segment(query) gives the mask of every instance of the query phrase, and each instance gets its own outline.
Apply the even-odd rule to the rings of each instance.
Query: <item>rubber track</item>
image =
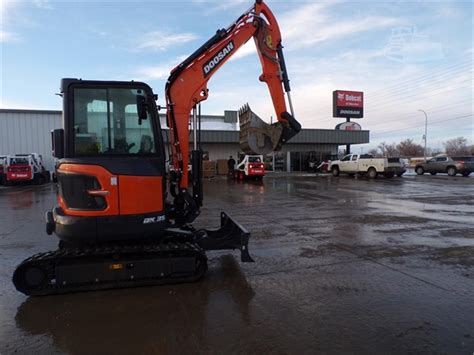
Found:
[[[36,254],[26,259],[16,268],[12,280],[17,290],[27,295],[46,295],[98,290],[178,283],[192,282],[202,278],[207,270],[207,258],[204,252],[197,244],[188,242],[171,242],[167,243],[152,243],[128,245],[114,245],[80,248],[65,248]],[[60,285],[55,282],[56,277],[55,273],[56,267],[59,263],[63,266],[80,265],[88,262],[110,264],[131,256],[135,259],[140,258],[147,260],[161,258],[168,260],[185,257],[195,257],[197,261],[194,273],[185,275],[180,274],[169,277],[125,279],[102,282],[98,281],[92,282]],[[33,288],[27,285],[23,274],[31,267],[40,268],[47,277],[38,287]]]

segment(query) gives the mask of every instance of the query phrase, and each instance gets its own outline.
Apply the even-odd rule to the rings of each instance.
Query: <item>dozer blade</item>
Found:
[[[283,131],[283,127],[280,123],[270,124],[265,123],[264,121],[251,110],[248,104],[246,104],[239,110],[240,138],[240,147],[245,154],[254,155],[264,155],[279,149],[280,144]]]
[[[197,241],[197,243],[203,250],[220,250],[239,249],[241,253],[241,262],[252,262],[254,261],[249,254],[248,245],[250,234],[246,229],[225,212],[221,212],[221,227],[216,230],[202,230],[203,233]]]

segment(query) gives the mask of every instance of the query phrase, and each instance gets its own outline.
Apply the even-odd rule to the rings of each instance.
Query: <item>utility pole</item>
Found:
[[[426,158],[427,140],[427,127],[428,119],[427,114],[424,110],[420,109],[417,111],[423,112],[425,116],[425,125],[424,142],[424,160],[426,163]]]

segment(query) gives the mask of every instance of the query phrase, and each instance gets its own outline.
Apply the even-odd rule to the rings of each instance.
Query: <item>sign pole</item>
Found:
[[[346,147],[346,154],[351,154],[350,148],[350,144],[347,144]],[[346,117],[346,122],[350,122],[350,117]]]

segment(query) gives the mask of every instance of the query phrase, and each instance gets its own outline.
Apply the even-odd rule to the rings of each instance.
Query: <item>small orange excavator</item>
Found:
[[[248,154],[264,154],[277,149],[299,131],[301,127],[294,117],[289,94],[290,88],[282,48],[280,31],[276,19],[265,3],[258,1],[227,28],[219,30],[214,36],[171,71],[165,90],[169,146],[173,167],[166,185],[166,151],[156,103],[157,97],[148,85],[140,82],[94,81],[63,79],[61,83],[63,102],[63,128],[52,131],[53,155],[57,158],[58,206],[46,212],[46,231],[60,239],[58,250],[33,255],[17,266],[12,280],[18,290],[28,295],[45,295],[81,291],[196,281],[207,271],[206,250],[240,249],[242,262],[252,261],[248,251],[249,233],[225,212],[221,212],[221,228],[216,230],[196,230],[190,224],[199,214],[203,199],[202,184],[202,153],[200,149],[198,105],[208,97],[207,82],[226,61],[230,59],[245,42],[254,37],[263,70],[260,80],[268,85],[278,120],[274,125],[267,125],[250,113],[241,120],[241,143]],[[192,149],[190,153],[190,118],[192,122]],[[291,114],[286,109],[285,92],[289,102]],[[192,168],[190,177],[187,168],[190,157]],[[173,200],[167,201],[168,190]]]

